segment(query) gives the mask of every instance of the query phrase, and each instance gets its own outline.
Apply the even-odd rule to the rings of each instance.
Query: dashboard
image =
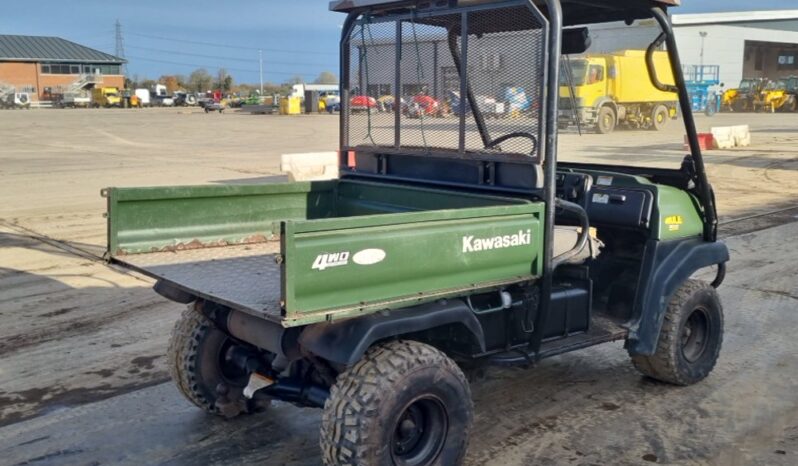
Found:
[[[653,207],[653,202],[656,189],[656,185],[640,183],[634,176],[621,174],[602,172],[586,172],[558,171],[556,178],[556,195],[559,199],[580,205],[587,212],[591,226],[615,226],[635,228],[649,228]]]

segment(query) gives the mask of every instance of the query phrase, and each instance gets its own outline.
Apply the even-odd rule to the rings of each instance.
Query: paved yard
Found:
[[[208,114],[195,110],[141,110],[4,111],[0,119],[0,319],[0,463],[109,464],[173,464],[265,462],[269,464],[317,465],[319,412],[278,404],[270,414],[229,422],[206,418],[184,401],[167,380],[163,357],[170,328],[182,307],[154,295],[149,279],[109,266],[102,261],[105,227],[100,189],[107,186],[269,182],[280,180],[279,154],[336,149],[338,119],[327,115],[292,117]],[[619,344],[612,344],[547,360],[534,370],[493,370],[474,387],[478,413],[468,464],[641,464],[649,461],[676,464],[796,464],[798,460],[798,344],[795,340],[798,254],[784,242],[798,236],[798,208],[798,114],[721,115],[697,119],[701,131],[712,125],[751,124],[755,145],[746,149],[709,152],[706,158],[733,259],[721,295],[726,305],[727,335],[718,370],[704,383],[683,390],[646,381],[633,370]],[[684,154],[680,122],[661,132],[621,131],[611,135],[561,134],[561,156],[572,160],[677,166]]]

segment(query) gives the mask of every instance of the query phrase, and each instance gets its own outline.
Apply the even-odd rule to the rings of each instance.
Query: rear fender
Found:
[[[630,353],[638,355],[651,355],[655,352],[667,305],[672,295],[684,281],[701,268],[724,264],[729,260],[729,252],[724,242],[706,242],[699,238],[691,238],[684,240],[660,241],[651,241],[646,245],[634,308],[634,315],[639,317],[632,323],[626,345]],[[721,266],[713,286],[719,285],[722,280],[721,274],[725,268]]]
[[[472,338],[472,342],[479,346],[481,351],[485,352],[485,339],[482,327],[470,307],[464,301],[456,299],[425,304],[406,309],[382,312],[332,323],[322,323],[311,325],[305,328],[299,337],[299,343],[302,348],[332,362],[349,366],[357,362],[372,344],[383,339],[431,329],[452,324],[461,324]]]

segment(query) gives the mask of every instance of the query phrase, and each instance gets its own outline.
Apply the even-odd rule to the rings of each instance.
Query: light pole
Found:
[[[259,63],[260,83],[260,93],[261,99],[263,96],[263,65],[262,50],[259,49]]]

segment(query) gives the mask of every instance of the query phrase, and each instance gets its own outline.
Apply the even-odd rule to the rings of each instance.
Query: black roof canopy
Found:
[[[563,11],[564,26],[568,26],[617,21],[631,21],[637,19],[649,18],[648,9],[657,6],[664,8],[671,6],[678,6],[682,0],[561,0]],[[502,0],[335,0],[330,3],[330,9],[334,11],[347,12],[369,11],[373,12],[408,9],[418,7],[426,8],[442,6],[453,3],[463,6],[481,4],[498,3]],[[532,0],[541,10],[546,15],[545,0]]]
[[[114,64],[121,64],[127,62],[122,58],[118,57],[57,37],[13,35],[0,35],[0,61],[45,62],[60,62]]]

